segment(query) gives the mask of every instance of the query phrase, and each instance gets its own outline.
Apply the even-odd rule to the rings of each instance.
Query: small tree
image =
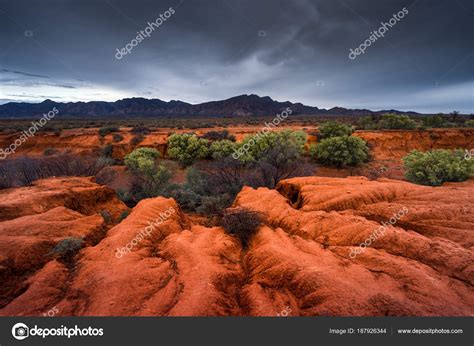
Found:
[[[300,131],[285,130],[277,132],[268,132],[246,137],[237,150],[242,151],[243,155],[240,155],[239,159],[243,162],[254,162],[260,160],[265,154],[267,150],[275,147],[278,143],[283,145],[292,146],[301,154],[303,154],[306,141],[306,133]]]
[[[217,159],[221,158],[226,157],[232,154],[236,148],[237,147],[235,143],[229,140],[220,140],[212,143],[210,147],[210,152],[213,159]]]
[[[157,150],[150,148],[140,148],[135,150],[125,157],[125,164],[133,173],[132,188],[127,192],[122,191],[121,193],[124,199],[130,204],[130,201],[137,202],[145,198],[154,197],[165,194],[169,186],[169,181],[172,176],[172,172],[163,164],[157,164],[156,159],[161,155]]]
[[[155,160],[161,156],[160,152],[155,149],[143,147],[136,149],[129,154],[125,156],[125,165],[131,170],[146,174],[152,173],[155,168]]]
[[[322,139],[330,138],[333,137],[346,136],[350,136],[353,132],[353,128],[350,126],[333,121],[329,121],[322,124],[319,130]]]
[[[378,127],[378,125],[374,118],[371,116],[365,116],[361,118],[360,118],[358,122],[360,128],[364,129],[365,130],[376,130]]]
[[[411,182],[423,185],[438,186],[446,182],[458,182],[467,180],[474,173],[474,160],[466,160],[464,150],[458,150],[453,151],[445,150],[436,150],[425,152],[420,152],[415,150],[411,152],[403,158],[406,178]]]
[[[450,121],[454,123],[455,123],[460,113],[459,111],[455,110],[454,111],[450,113],[451,118]]]
[[[206,158],[208,154],[209,150],[207,144],[208,144],[207,140],[203,139],[199,139],[196,135],[192,134],[174,134],[169,137],[168,142],[168,155],[172,158],[176,159],[183,166],[189,166],[197,160]]]
[[[318,161],[325,165],[339,168],[347,166],[357,166],[369,160],[369,150],[365,141],[357,137],[349,136],[343,136],[341,137],[334,137],[322,140],[317,146],[315,152]]]
[[[383,129],[415,129],[417,124],[416,123],[416,122],[406,115],[388,114],[384,114],[379,122],[379,127]]]
[[[445,126],[446,124],[442,114],[436,114],[438,115],[428,116],[422,118],[423,125],[428,128],[439,128]]]

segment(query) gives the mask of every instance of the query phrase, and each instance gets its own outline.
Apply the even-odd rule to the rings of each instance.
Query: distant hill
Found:
[[[292,115],[305,114],[310,115],[314,114],[323,115],[363,115],[383,113],[388,111],[373,112],[365,109],[350,109],[335,107],[328,110],[304,105],[300,103],[284,102],[278,102],[267,96],[263,97],[253,94],[233,97],[226,100],[214,101],[194,105],[185,102],[172,100],[168,102],[158,99],[132,98],[124,99],[113,102],[96,101],[86,102],[70,102],[66,103],[56,102],[49,99],[39,103],[10,102],[0,106],[0,118],[27,118],[40,116],[56,107],[60,115],[78,118],[112,117],[119,118],[123,117],[194,116],[215,116],[219,117],[256,116],[273,115],[281,112],[288,108],[292,110]],[[391,109],[391,113],[399,113],[418,114],[414,112],[402,112]]]

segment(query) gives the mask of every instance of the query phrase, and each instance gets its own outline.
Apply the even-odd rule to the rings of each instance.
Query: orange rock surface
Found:
[[[253,237],[247,249],[242,249],[240,242],[219,227],[208,228],[198,224],[199,218],[188,218],[174,200],[161,197],[141,201],[127,218],[111,229],[96,243],[90,243],[79,252],[72,267],[56,260],[37,262],[37,266],[30,271],[12,270],[9,277],[18,281],[18,290],[5,292],[0,315],[41,315],[53,307],[58,310],[57,316],[241,316],[276,316],[284,311],[292,316],[471,316],[474,312],[474,180],[432,188],[386,179],[306,177],[282,181],[275,190],[244,188],[235,200],[233,208],[246,208],[261,213],[264,223]],[[56,205],[40,221],[38,212],[26,215],[33,207],[25,208],[17,217],[11,210],[0,224],[0,235],[25,246],[43,237],[53,243],[60,235],[81,234],[85,236],[94,234],[101,223],[94,214],[87,215]],[[29,251],[6,251],[2,245],[2,268],[7,271],[12,263],[18,263],[16,268],[25,268]],[[356,257],[350,253],[401,210],[407,210],[394,224],[389,226]],[[64,183],[78,202],[90,195],[84,193],[86,181],[72,179]],[[21,188],[6,193],[12,201],[17,193],[20,207],[29,205]],[[32,222],[56,225],[46,228],[41,226],[31,234],[24,234]],[[36,201],[52,197],[47,195],[29,194]],[[49,249],[47,245],[35,249],[39,256]],[[40,181],[32,189],[50,184]],[[90,204],[89,209],[103,206]],[[74,181],[79,184],[79,188],[73,188]]]

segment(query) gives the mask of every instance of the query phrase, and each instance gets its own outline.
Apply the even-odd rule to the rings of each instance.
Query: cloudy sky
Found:
[[[113,101],[127,97],[157,98],[168,101],[177,99],[192,103],[223,99],[242,94],[255,94],[325,108],[337,106],[355,108],[412,110],[422,112],[448,112],[455,109],[467,113],[474,113],[474,2],[470,0],[283,0],[79,0],[0,0],[0,103],[13,101],[40,102],[48,98],[57,101]],[[353,60],[349,58],[350,49],[355,49],[403,8],[409,12],[381,36]],[[122,49],[152,22],[172,7],[174,12],[157,28],[120,59],[116,59],[117,49]]]

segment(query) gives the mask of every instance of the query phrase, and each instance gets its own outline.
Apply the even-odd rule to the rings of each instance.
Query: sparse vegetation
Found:
[[[168,142],[168,155],[172,158],[176,159],[183,166],[188,166],[195,162],[196,160],[206,158],[209,152],[207,140],[198,138],[195,134],[174,134],[169,137]]]
[[[408,130],[415,129],[417,126],[416,122],[406,115],[388,114],[383,114],[378,124],[378,129],[399,129]]]
[[[99,130],[99,134],[101,137],[105,137],[108,134],[116,132],[119,132],[120,130],[118,126],[115,126],[111,125],[113,126],[109,126],[101,127]]]
[[[108,224],[112,222],[112,217],[110,213],[106,210],[102,210],[100,213],[105,223]]]
[[[57,256],[66,263],[70,263],[74,257],[79,251],[82,247],[84,240],[83,238],[68,237],[59,242],[50,252],[51,255]]]
[[[232,154],[237,147],[237,144],[229,140],[217,140],[219,141],[214,141],[210,146],[210,153],[212,158],[214,159],[218,159],[226,157]]]
[[[126,156],[124,162],[127,167],[131,170],[146,174],[153,174],[156,164],[156,159],[161,156],[160,152],[155,149],[144,147],[136,149],[131,153]]]
[[[94,176],[108,164],[98,157],[90,155],[76,155],[64,153],[56,155],[35,158],[29,157],[21,157],[17,159],[11,159],[0,162],[0,185],[5,188],[30,185],[34,180],[43,179],[55,176]]]
[[[120,142],[125,138],[120,134],[114,134],[113,137],[113,141],[116,142]]]
[[[201,137],[203,138],[212,141],[228,140],[233,142],[237,141],[236,140],[235,136],[228,134],[230,133],[226,130],[222,130],[224,131],[210,131]]]
[[[166,194],[167,189],[171,187],[167,184],[172,176],[172,172],[165,164],[156,162],[158,157],[159,159],[160,154],[157,150],[150,148],[138,148],[125,157],[125,164],[127,167],[133,174],[132,188],[128,191],[123,191],[119,196],[121,200],[128,204],[132,204],[136,203],[142,199]]]
[[[316,158],[319,162],[325,165],[338,168],[349,166],[357,166],[369,160],[369,150],[365,141],[357,137],[351,136],[344,136],[340,137],[334,137],[322,140],[317,146],[315,150]]]
[[[446,150],[436,150],[425,152],[421,152],[415,150],[403,158],[404,165],[406,171],[405,175],[408,180],[417,184],[433,186],[438,186],[446,182],[458,182],[465,181],[474,174],[474,160],[466,160],[464,156],[464,150],[456,150],[452,151]]]
[[[237,237],[241,242],[243,248],[246,249],[247,248],[252,237],[258,230],[262,224],[262,217],[256,212],[247,209],[241,208],[235,209],[230,209],[225,212],[221,222],[222,227],[224,228],[226,232]]]
[[[344,136],[349,136],[353,133],[353,129],[351,126],[340,123],[333,121],[329,121],[331,122],[327,122],[323,123],[319,129],[321,139]]]

